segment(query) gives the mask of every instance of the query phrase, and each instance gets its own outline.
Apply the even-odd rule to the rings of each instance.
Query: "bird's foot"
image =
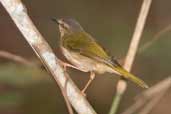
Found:
[[[76,68],[74,66],[61,60],[59,60],[59,62],[63,67],[66,72],[67,68],[67,67],[71,67],[74,68],[72,67]]]
[[[84,90],[81,90],[81,92],[82,96],[86,97],[87,96]]]
[[[85,72],[87,71],[82,70],[75,66],[74,66],[71,64],[64,62],[61,60],[59,60],[60,63],[63,67],[66,72],[67,68],[68,67],[79,70],[80,71]]]

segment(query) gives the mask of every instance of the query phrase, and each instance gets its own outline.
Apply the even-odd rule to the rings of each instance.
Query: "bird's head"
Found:
[[[73,33],[83,31],[83,29],[79,23],[75,20],[71,18],[67,18],[55,19],[53,18],[52,20],[56,22],[58,24],[60,33],[62,37],[64,35]]]

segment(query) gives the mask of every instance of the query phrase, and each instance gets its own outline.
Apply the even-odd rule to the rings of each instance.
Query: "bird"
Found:
[[[90,76],[88,81],[82,91],[84,94],[85,92],[91,83],[94,79],[97,73],[98,74],[102,74],[107,72],[110,73],[116,73],[118,74],[125,79],[127,79],[133,82],[139,86],[143,88],[148,88],[148,85],[142,80],[136,76],[124,69],[121,65],[115,58],[115,57],[110,54],[101,44],[97,42],[93,36],[86,32],[80,24],[75,19],[71,18],[62,18],[58,19],[56,18],[52,18],[53,21],[56,22],[59,28],[60,38],[59,44],[61,49],[62,53],[65,57],[70,63],[67,63],[63,66],[67,67],[71,67],[79,70],[85,72],[89,72]]]

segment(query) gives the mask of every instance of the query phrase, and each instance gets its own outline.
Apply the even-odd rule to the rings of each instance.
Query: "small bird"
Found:
[[[52,20],[58,24],[60,33],[60,47],[62,51],[63,54],[66,58],[71,64],[64,64],[68,67],[71,67],[79,70],[85,72],[90,72],[90,76],[89,80],[86,85],[82,91],[84,93],[92,81],[95,77],[95,73],[97,73],[102,74],[106,72],[113,73],[117,73],[124,77],[125,78],[130,80],[138,85],[143,88],[148,88],[148,85],[142,80],[130,73],[121,66],[118,61],[114,59],[114,57],[109,54],[93,37],[85,31],[77,21],[71,18],[63,18],[59,19],[53,18]]]

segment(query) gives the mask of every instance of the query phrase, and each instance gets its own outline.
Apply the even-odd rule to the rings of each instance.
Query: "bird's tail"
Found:
[[[144,81],[130,73],[123,68],[121,67],[123,66],[115,66],[112,68],[120,74],[124,76],[124,78],[131,80],[133,82],[143,88],[148,88],[148,86]]]

